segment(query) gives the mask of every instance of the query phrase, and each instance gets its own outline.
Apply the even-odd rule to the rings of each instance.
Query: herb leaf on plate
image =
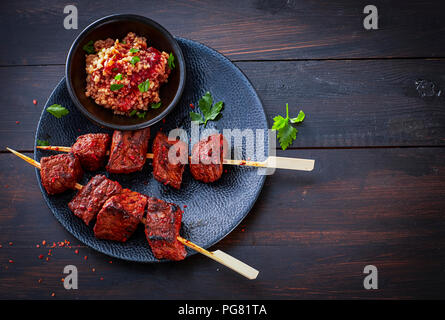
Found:
[[[47,113],[48,112],[57,118],[61,118],[61,117],[66,115],[69,114],[69,111],[65,108],[59,104],[54,104],[46,108]]]
[[[286,150],[293,142],[296,138],[296,135],[298,131],[296,128],[291,125],[291,123],[302,123],[305,118],[304,112],[300,110],[299,115],[295,118],[289,118],[288,104],[286,104],[286,118],[280,115],[274,117],[274,122],[272,128],[273,131],[278,131],[277,136],[279,140],[280,145],[283,150]]]
[[[37,139],[37,145],[40,146],[47,146],[51,145],[49,143],[49,141],[45,140],[41,140]]]
[[[214,104],[213,103],[213,98],[210,92],[206,92],[206,94],[199,100],[198,105],[199,108],[203,114],[203,116],[196,112],[190,112],[190,116],[192,121],[197,121],[205,126],[209,120],[213,121],[220,115],[223,108],[224,102],[220,101]]]

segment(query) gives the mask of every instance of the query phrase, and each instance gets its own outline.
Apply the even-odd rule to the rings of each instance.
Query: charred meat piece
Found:
[[[102,239],[126,242],[135,231],[144,214],[147,201],[147,197],[139,193],[126,189],[124,189],[121,193],[113,196],[107,200],[98,214],[94,228],[94,233],[97,238]]]
[[[148,197],[146,222],[145,231],[146,237],[154,255],[158,259],[183,260],[186,255],[186,251],[184,245],[176,239],[178,238],[180,229],[183,211],[176,205],[156,198]]]
[[[106,201],[108,199],[112,196],[121,192],[122,188],[119,183],[108,179],[103,175],[96,175],[89,181],[87,185],[82,188],[68,205],[71,211],[78,217],[82,219],[87,226],[94,219]]]
[[[150,128],[133,131],[121,131],[115,130],[113,134],[112,140],[109,160],[106,168],[109,173],[130,173],[142,170],[146,160],[146,155],[148,147],[148,143],[150,136]]]
[[[108,134],[100,133],[94,134],[86,134],[78,137],[76,141],[72,147],[72,152],[77,156],[81,163],[82,167],[86,170],[93,171],[97,170],[102,167],[105,163],[106,154],[108,150],[110,143],[110,137]]]
[[[180,140],[170,141],[164,133],[158,131],[153,143],[153,175],[156,180],[166,185],[170,185],[176,189],[180,189],[183,174],[185,167],[185,163],[187,163],[188,149],[187,144]]]
[[[228,146],[227,142],[222,134],[213,134],[195,144],[192,150],[190,170],[195,179],[207,183],[216,181],[222,176],[223,170],[223,160],[228,150]]]
[[[42,184],[49,195],[61,193],[69,189],[75,189],[76,182],[83,176],[83,171],[79,160],[72,152],[67,154],[60,154],[47,157],[42,157],[40,162],[41,166],[41,176]]]

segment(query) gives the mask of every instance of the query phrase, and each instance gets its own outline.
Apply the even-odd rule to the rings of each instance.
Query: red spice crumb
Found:
[[[9,242],[9,245],[12,246],[13,244],[13,242]]]
[[[9,259],[9,263],[13,263],[15,262],[11,259]]]
[[[84,256],[84,259],[87,260],[87,256]]]
[[[38,248],[41,246],[38,244],[35,246]]]
[[[162,122],[165,123],[165,119],[166,118],[162,119]]]
[[[92,272],[95,272],[97,270],[94,268],[92,268]]]
[[[64,278],[61,278],[61,282],[64,282]]]
[[[43,259],[44,256],[42,255],[44,254],[40,254],[39,257],[39,259]]]
[[[225,168],[224,173],[227,173],[227,169],[226,170]]]
[[[184,208],[187,208],[187,205],[183,205]]]
[[[17,121],[14,123],[19,124],[20,124],[20,121]]]
[[[44,239],[42,242],[42,245],[46,245],[46,241]]]
[[[243,228],[240,230],[243,232],[246,230]]]
[[[193,109],[196,107],[191,103],[190,102],[190,107]]]
[[[78,254],[79,252],[80,251],[76,249],[74,252],[76,253],[74,254]]]
[[[101,281],[105,279],[103,278],[102,276],[100,279]]]
[[[37,100],[35,98],[33,101],[34,106],[35,105],[37,104]]]
[[[46,261],[49,261],[50,260],[49,257],[46,257]]]
[[[54,291],[53,293],[52,291],[51,296],[54,297],[55,295]]]
[[[111,265],[113,263],[111,259],[109,262]]]

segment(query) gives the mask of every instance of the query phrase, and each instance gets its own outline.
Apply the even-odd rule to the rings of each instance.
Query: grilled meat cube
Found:
[[[176,205],[156,198],[148,197],[146,222],[145,231],[146,237],[154,255],[158,259],[183,260],[186,255],[186,251],[184,245],[176,239],[178,238],[180,229],[183,211]]]
[[[71,211],[78,217],[82,219],[87,226],[94,219],[106,201],[112,196],[121,192],[122,188],[119,183],[108,179],[103,175],[96,175],[80,190],[68,205]]]
[[[122,242],[126,242],[136,229],[144,214],[147,201],[147,197],[139,193],[126,189],[124,189],[121,193],[113,196],[107,200],[98,214],[94,228],[94,233],[96,237],[100,239],[113,240]]]
[[[190,170],[195,179],[207,183],[216,181],[222,176],[223,170],[223,160],[228,150],[228,146],[227,142],[222,134],[213,134],[195,144],[192,150]]]
[[[148,141],[150,137],[150,128],[133,131],[123,131],[115,130],[113,134],[112,140],[109,160],[106,168],[109,173],[130,173],[142,170],[146,160],[146,155],[148,147]]]
[[[76,182],[83,176],[83,171],[79,160],[73,153],[69,153],[67,154],[60,154],[47,157],[42,157],[40,162],[41,166],[41,180],[44,187],[48,194],[52,195],[53,194],[61,193],[69,189],[75,189]]]
[[[158,131],[153,143],[153,172],[154,178],[165,185],[169,185],[179,190],[182,181],[182,177],[185,167],[185,165],[188,161],[187,157],[188,151],[187,144],[180,140],[170,141],[164,133]],[[172,157],[169,162],[169,151],[173,152]]]
[[[110,137],[108,134],[100,133],[94,134],[86,134],[78,137],[76,141],[72,147],[72,151],[79,159],[83,168],[90,171],[94,171],[99,169],[105,164],[106,154],[108,150],[110,143]]]

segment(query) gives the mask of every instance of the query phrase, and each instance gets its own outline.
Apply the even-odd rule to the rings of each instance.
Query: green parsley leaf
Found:
[[[296,133],[297,135],[298,130],[291,125],[291,123],[300,123],[304,120],[305,116],[304,112],[300,111],[299,115],[295,118],[290,119],[289,117],[288,104],[286,104],[286,119],[282,116],[278,115],[279,116],[274,117],[274,123],[271,130],[278,131],[277,136],[279,140],[280,145],[284,151],[291,145],[296,138]]]
[[[174,59],[175,61],[175,59],[172,53],[170,53],[168,59],[168,65],[170,69],[174,69],[175,67]]]
[[[95,54],[96,52],[94,46],[94,42],[92,40],[87,43],[87,44],[83,46],[83,50],[87,52],[89,54]]]
[[[223,106],[223,102],[219,101],[212,106],[213,102],[213,99],[210,92],[206,92],[206,94],[199,100],[198,105],[200,109],[203,114],[204,118],[202,118],[200,114],[194,112],[190,112],[190,116],[193,121],[197,121],[205,126],[209,120],[215,120],[221,113]]]
[[[132,110],[129,115],[130,116],[134,116],[137,112],[137,110]]]
[[[41,140],[37,139],[37,145],[40,146],[47,146],[51,145],[49,143],[49,141],[45,140]]]
[[[116,91],[121,89],[121,88],[125,86],[122,84],[111,84],[110,86],[110,90],[112,91]]]
[[[296,118],[292,118],[290,119],[291,123],[300,123],[304,120],[305,116],[305,114],[301,109],[297,117]]]
[[[138,85],[139,91],[143,93],[144,92],[148,91],[150,87],[150,82],[148,78],[147,80],[143,82]]]
[[[142,112],[143,113],[138,112],[136,113],[137,117],[141,119],[145,118],[146,114],[146,111]]]
[[[137,56],[133,56],[130,62],[133,66],[138,62],[140,61],[140,58]]]
[[[65,108],[59,104],[54,104],[50,106],[45,110],[57,118],[61,118],[61,117],[66,115],[69,114],[69,111]]]
[[[190,117],[192,121],[196,121],[200,124],[204,124],[205,123],[201,115],[201,114],[193,112],[190,112]]]
[[[130,53],[134,53],[139,52],[139,49],[135,48],[131,48],[129,51]]]
[[[151,106],[152,109],[157,109],[161,106],[161,102],[157,102],[159,103],[153,103]]]
[[[116,75],[114,79],[117,80],[122,80],[122,73],[121,75],[120,73]]]

